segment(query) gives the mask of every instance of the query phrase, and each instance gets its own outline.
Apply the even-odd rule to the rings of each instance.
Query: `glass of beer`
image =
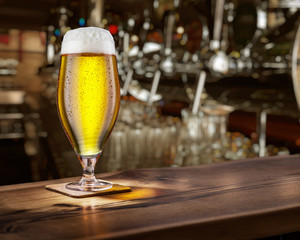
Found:
[[[114,126],[118,114],[120,102],[120,89],[117,69],[114,40],[109,31],[101,28],[91,27],[86,27],[68,31],[64,36],[61,49],[61,61],[57,92],[57,103],[60,120],[66,134],[81,163],[83,170],[83,176],[79,182],[66,184],[67,189],[83,191],[99,191],[111,188],[113,183],[97,179],[94,175],[94,168],[106,142]]]

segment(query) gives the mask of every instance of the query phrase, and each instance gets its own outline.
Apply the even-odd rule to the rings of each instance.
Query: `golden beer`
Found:
[[[117,117],[120,103],[120,96],[119,81],[117,71],[116,56],[112,55],[92,53],[78,53],[76,54],[66,54],[61,56],[61,64],[58,85],[58,91],[57,100],[60,118],[65,131],[76,153],[81,156],[94,156],[100,154],[106,141],[112,130]]]
[[[115,52],[115,45],[114,40],[110,32],[104,29],[95,27],[85,27],[68,31],[64,36],[61,48],[61,60],[57,91],[57,103],[59,116],[63,127],[81,163],[83,174],[80,182],[72,182],[65,185],[65,188],[76,191],[99,191],[111,188],[113,183],[96,179],[94,172],[95,166],[102,151],[103,147],[111,132],[115,123],[119,109],[120,101],[120,91]]]

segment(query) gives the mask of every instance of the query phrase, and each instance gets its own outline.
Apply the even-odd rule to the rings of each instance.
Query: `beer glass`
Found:
[[[81,163],[83,170],[83,176],[79,182],[66,184],[67,189],[83,191],[100,191],[112,187],[111,183],[101,180],[97,180],[94,175],[94,167],[113,128],[118,114],[120,102],[120,91],[116,60],[114,40],[110,33],[106,30],[94,27],[86,27],[68,31],[65,35],[62,43],[61,52],[61,61],[57,92],[57,103],[60,120],[66,134]]]

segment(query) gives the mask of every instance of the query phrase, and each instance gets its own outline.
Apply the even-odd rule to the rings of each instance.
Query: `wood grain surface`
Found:
[[[99,178],[131,187],[132,192],[78,199],[45,190],[45,185],[70,181],[74,179],[63,179],[52,181],[21,184],[4,186],[0,187],[0,239],[96,239],[242,239],[255,239],[292,232],[300,231],[300,156],[270,157],[243,160],[193,167],[129,170],[98,175]]]

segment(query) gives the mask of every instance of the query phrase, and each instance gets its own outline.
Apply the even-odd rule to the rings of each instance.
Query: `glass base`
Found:
[[[66,188],[70,190],[77,191],[81,191],[94,192],[106,190],[112,188],[113,184],[109,182],[101,180],[97,180],[90,183],[85,182],[81,183],[81,181],[76,183],[69,183],[65,185]]]

